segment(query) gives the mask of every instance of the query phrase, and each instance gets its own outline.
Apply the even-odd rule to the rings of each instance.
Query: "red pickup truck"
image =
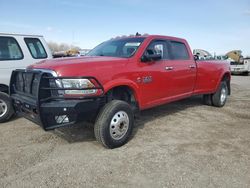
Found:
[[[222,107],[226,103],[227,97],[230,93],[230,71],[228,62],[214,61],[196,61],[186,40],[173,37],[154,35],[147,36],[136,36],[109,40],[99,45],[91,51],[85,57],[56,59],[52,60],[46,60],[30,66],[24,70],[15,70],[12,74],[10,86],[10,93],[15,111],[19,114],[42,126],[45,130],[49,130],[64,126],[72,125],[79,121],[90,120],[95,120],[94,128],[96,139],[106,147],[111,148],[119,147],[128,141],[132,131],[134,123],[134,115],[138,111],[175,101],[195,95],[203,95],[204,103],[218,107]]]

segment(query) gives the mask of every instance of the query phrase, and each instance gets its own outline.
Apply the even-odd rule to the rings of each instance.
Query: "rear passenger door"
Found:
[[[173,82],[171,93],[172,96],[178,97],[189,95],[193,92],[194,87],[196,78],[196,64],[193,58],[188,51],[188,49],[185,43],[178,41],[170,41],[168,42],[169,46],[170,56],[171,61],[166,62],[166,71],[169,75],[170,76],[171,74],[171,81]]]

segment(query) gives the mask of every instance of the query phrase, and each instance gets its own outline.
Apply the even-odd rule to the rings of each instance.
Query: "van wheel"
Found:
[[[97,141],[104,145],[105,147],[110,148],[110,149],[119,147],[127,143],[131,135],[133,129],[134,121],[134,117],[133,112],[131,106],[127,103],[123,101],[117,100],[113,100],[105,105],[99,113],[96,122],[94,126],[95,138],[96,136]]]
[[[225,104],[227,99],[228,93],[228,89],[227,85],[225,81],[222,81],[217,91],[212,96],[212,104],[217,107],[223,107]]]
[[[7,94],[0,92],[0,123],[6,122],[7,121],[13,116],[14,112],[14,111],[10,97]]]

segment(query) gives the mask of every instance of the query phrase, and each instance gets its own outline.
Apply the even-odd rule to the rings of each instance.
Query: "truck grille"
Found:
[[[65,90],[90,90],[94,89],[99,91],[100,95],[104,93],[103,88],[99,82],[93,77],[79,77],[85,79],[89,79],[98,86],[94,87],[88,88],[64,88],[61,84],[61,79],[76,79],[73,77],[57,77],[53,72],[49,72],[40,70],[16,70],[12,72],[10,87],[10,95],[18,94],[21,97],[25,97],[32,98],[38,102],[42,102],[62,99],[65,100],[65,98],[70,99],[77,99],[90,98],[90,96],[65,96]],[[92,99],[95,96],[91,96]]]
[[[40,77],[41,76],[37,73],[27,72],[18,72],[16,76],[15,85],[15,87],[16,91],[20,92],[34,96],[37,96],[38,88]]]
[[[231,63],[230,61],[230,65],[242,65],[240,64],[244,65],[241,63],[232,61]]]
[[[49,79],[45,79],[42,77],[51,77],[53,76],[49,73],[42,73],[39,71],[29,71],[19,70],[21,71],[17,71],[13,72],[13,74],[11,80],[12,87],[14,91],[14,93],[18,93],[24,95],[32,97],[38,97],[39,91],[39,86],[45,87],[49,87],[50,86]],[[42,91],[43,97],[50,97],[51,93],[48,92],[44,94]]]

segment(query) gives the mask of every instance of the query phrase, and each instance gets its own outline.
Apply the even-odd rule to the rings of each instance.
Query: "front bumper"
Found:
[[[231,69],[231,73],[236,74],[240,74],[249,72],[249,70],[247,66],[243,65],[237,65],[239,66],[235,65],[230,67]]]
[[[17,114],[30,120],[41,126],[45,130],[50,130],[64,126],[68,126],[80,121],[90,120],[96,116],[100,107],[103,103],[103,99],[101,98],[90,99],[74,100],[62,100],[54,101],[43,103],[39,106],[37,105],[36,101],[26,97],[16,94],[12,96],[13,102],[15,110]]]
[[[64,126],[75,124],[76,122],[86,120],[90,120],[95,117],[97,113],[101,106],[105,105],[105,98],[103,94],[103,88],[99,82],[93,77],[80,77],[78,78],[91,79],[97,86],[90,89],[96,89],[100,95],[96,96],[81,96],[73,97],[63,96],[57,91],[70,90],[76,90],[76,88],[69,88],[65,89],[54,84],[56,80],[61,79],[65,77],[58,77],[53,73],[42,70],[15,70],[12,74],[10,84],[10,95],[12,99],[15,110],[17,114],[26,118],[36,123],[42,127],[46,130],[49,130]],[[80,90],[88,90],[88,88],[84,89],[77,89]],[[65,79],[73,79],[66,77]]]

